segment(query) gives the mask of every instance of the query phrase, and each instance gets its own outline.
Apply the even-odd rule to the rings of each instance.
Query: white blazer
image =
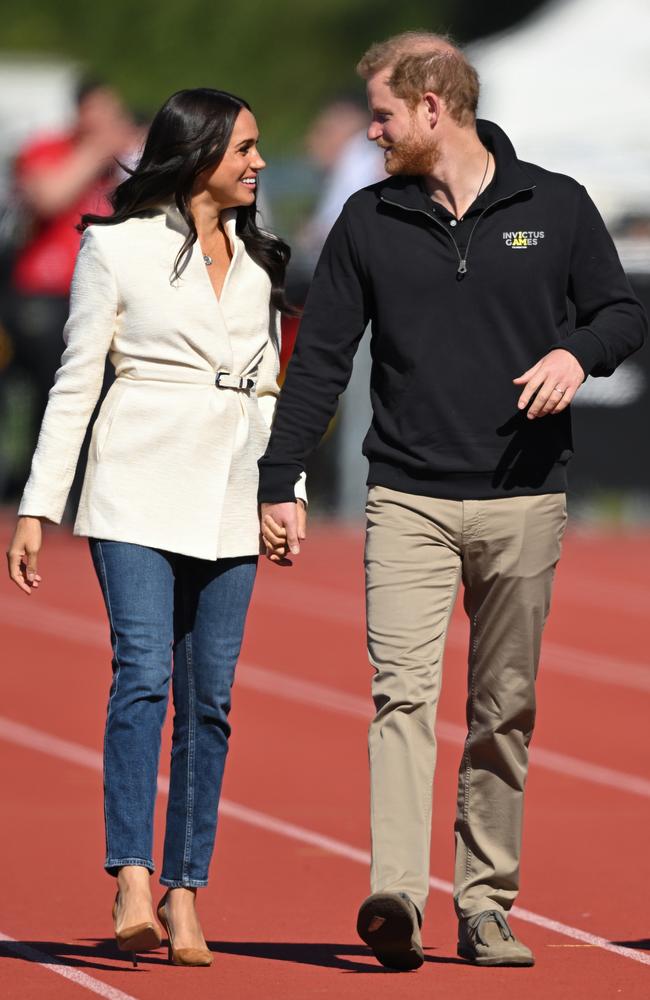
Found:
[[[115,225],[90,226],[83,235],[72,286],[70,315],[63,334],[67,346],[50,395],[19,514],[43,517],[58,523],[63,513],[86,430],[101,389],[107,353],[117,372],[95,424],[74,534],[139,544],[206,559],[258,554],[259,528],[257,511],[258,459],[265,450],[279,390],[279,317],[270,303],[271,282],[265,271],[250,258],[235,231],[236,210],[225,212],[223,217],[233,256],[220,299],[216,298],[197,243],[179,280],[170,281],[174,261],[188,230],[175,205],[168,205]],[[246,390],[216,386],[218,372],[255,379],[257,388]],[[304,482],[298,481],[295,494],[304,498]]]

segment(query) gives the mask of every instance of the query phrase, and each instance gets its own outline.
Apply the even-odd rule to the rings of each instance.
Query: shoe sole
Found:
[[[500,960],[487,957],[477,957],[472,953],[464,951],[461,948],[457,948],[457,955],[472,964],[482,967],[531,967],[535,965],[535,958],[527,959],[524,958],[520,959],[513,958]]]
[[[413,938],[413,915],[407,904],[393,894],[375,894],[362,905],[358,914],[357,931],[362,940],[369,946],[380,963],[387,968],[400,971],[413,971],[423,964],[424,956],[420,945]],[[373,930],[371,928],[374,920],[382,920],[380,926]]]

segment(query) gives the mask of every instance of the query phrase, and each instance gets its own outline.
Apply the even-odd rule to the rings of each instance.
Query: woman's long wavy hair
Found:
[[[151,124],[140,160],[134,169],[124,168],[129,175],[114,191],[110,199],[113,210],[111,215],[84,214],[78,228],[82,231],[89,225],[110,225],[122,222],[165,201],[173,200],[188,227],[189,232],[174,262],[172,281],[179,277],[198,238],[196,225],[189,206],[196,180],[203,171],[216,168],[227,150],[237,116],[243,108],[250,110],[248,103],[241,98],[224,91],[206,88],[180,90],[171,96],[156,114]],[[256,220],[256,202],[249,206],[237,206],[236,229],[250,255],[269,275],[272,287],[271,302],[277,309],[290,315],[297,314],[285,297],[285,277],[291,249],[284,241],[259,229]]]

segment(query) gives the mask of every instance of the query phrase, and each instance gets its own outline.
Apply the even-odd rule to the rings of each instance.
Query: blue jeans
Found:
[[[174,710],[170,780],[161,884],[172,887],[205,887],[216,831],[218,806],[230,732],[230,693],[256,572],[257,556],[207,561],[128,543],[90,539],[90,549],[108,612],[113,653],[113,677],[108,705],[104,749],[104,791],[107,871],[114,876],[123,865],[141,865],[154,872],[152,857],[153,828],[161,734],[172,679]]]

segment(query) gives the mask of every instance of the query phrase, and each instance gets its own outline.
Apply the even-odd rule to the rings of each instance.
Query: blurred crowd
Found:
[[[114,88],[103,80],[84,78],[76,85],[73,122],[66,129],[38,131],[27,138],[12,157],[8,189],[0,209],[0,463],[0,502],[14,503],[22,491],[47,399],[63,350],[63,329],[67,318],[71,280],[81,237],[77,227],[83,213],[109,214],[109,194],[138,159],[146,137],[147,121],[130,111]],[[345,200],[352,192],[383,177],[383,156],[366,138],[367,114],[365,103],[354,94],[340,94],[318,111],[304,139],[304,158],[315,180],[310,211],[299,221],[293,236],[293,261],[288,285],[293,302],[302,305],[320,249]],[[286,319],[283,332],[283,363],[285,367],[297,332],[297,321]],[[273,199],[261,192],[260,212],[264,223],[273,229],[274,221]],[[71,494],[68,513],[72,516],[81,480],[81,470]],[[111,382],[111,367],[107,361],[104,392]],[[332,467],[324,475],[328,481],[337,474]]]
[[[0,419],[3,431],[0,437],[0,499],[13,500],[22,490],[47,399],[63,350],[62,332],[67,318],[70,287],[81,236],[76,227],[83,213],[109,214],[108,195],[139,156],[147,126],[128,110],[116,91],[103,80],[84,78],[76,85],[74,122],[66,130],[40,132],[29,137],[13,157],[10,188],[2,212],[0,256],[2,261],[0,311]]]

